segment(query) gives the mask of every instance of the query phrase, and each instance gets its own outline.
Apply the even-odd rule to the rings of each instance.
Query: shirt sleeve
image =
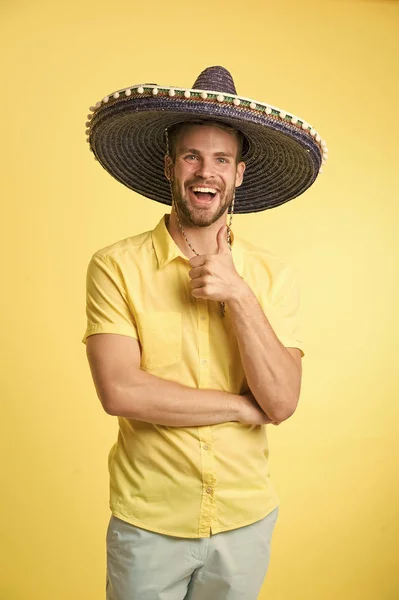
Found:
[[[300,289],[297,276],[291,267],[285,264],[276,277],[271,289],[269,309],[267,316],[278,338],[285,347],[294,347],[300,349],[302,358],[305,354],[299,310],[300,306]]]
[[[114,333],[133,337],[139,339],[136,323],[128,302],[126,290],[118,266],[114,264],[111,258],[100,254],[94,254],[89,263],[86,276],[86,306],[87,326],[82,341],[85,345],[88,336],[101,333]]]

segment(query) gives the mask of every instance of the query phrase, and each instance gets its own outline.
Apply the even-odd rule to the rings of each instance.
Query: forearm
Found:
[[[273,421],[280,422],[288,418],[294,411],[298,401],[300,389],[300,374],[297,366],[293,358],[275,334],[257,299],[248,285],[244,281],[240,292],[228,302],[239,347],[241,359],[246,376],[248,385],[257,402],[264,411]]]
[[[191,388],[178,383],[163,379],[142,370],[135,370],[130,381],[113,392],[113,398],[109,405],[113,407],[108,413],[116,416],[120,416],[146,422],[169,426],[184,427],[209,425],[232,421],[238,421],[240,416],[241,396],[223,391]]]

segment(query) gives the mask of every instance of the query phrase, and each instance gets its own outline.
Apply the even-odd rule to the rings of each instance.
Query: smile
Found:
[[[190,188],[191,195],[198,203],[203,204],[211,204],[218,192],[218,190],[214,188],[210,187],[198,186]]]

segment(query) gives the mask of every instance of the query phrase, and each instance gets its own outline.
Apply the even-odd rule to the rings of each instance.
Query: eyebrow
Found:
[[[182,148],[180,152],[180,154],[190,153],[193,154],[199,155],[201,154],[199,150],[192,148]],[[232,153],[228,152],[219,151],[214,153],[215,156],[223,156],[230,157],[234,158],[234,155]]]

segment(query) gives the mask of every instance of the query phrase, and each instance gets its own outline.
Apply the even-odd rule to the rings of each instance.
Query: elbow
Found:
[[[111,416],[123,416],[120,414],[120,410],[119,410],[112,404],[108,404],[102,403],[103,408],[106,413],[107,414]]]
[[[105,413],[111,416],[121,416],[117,413],[121,412],[117,409],[116,403],[107,398],[99,397],[102,406]]]
[[[294,401],[288,401],[281,404],[266,411],[265,411],[268,416],[273,422],[273,424],[279,425],[281,423],[287,420],[295,413],[298,402],[298,398]]]
[[[280,411],[276,413],[273,413],[270,417],[274,425],[279,425],[283,422],[287,420],[292,416],[295,411],[290,412],[288,411]]]
[[[117,393],[113,392],[106,393],[108,394],[103,393],[99,395],[99,399],[105,412],[111,416],[123,416],[122,414],[123,410],[122,409],[121,404],[118,400]]]
[[[139,408],[140,404],[132,395],[131,389],[128,396],[126,390],[127,389],[119,388],[118,389],[114,389],[100,399],[104,410],[108,415],[118,417],[124,417],[130,419],[142,420],[139,417]]]

